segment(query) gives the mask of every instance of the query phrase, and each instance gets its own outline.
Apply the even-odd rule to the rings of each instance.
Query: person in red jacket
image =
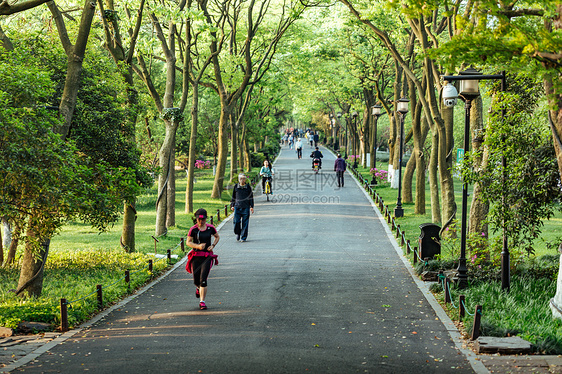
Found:
[[[199,305],[202,310],[207,308],[205,301],[207,290],[207,279],[213,264],[218,264],[217,257],[213,252],[213,250],[220,239],[217,231],[215,227],[206,223],[207,215],[206,210],[201,208],[195,212],[196,224],[190,228],[187,238],[187,245],[192,249],[188,255],[188,261],[186,266],[186,270],[193,275],[193,280],[196,287],[196,296],[200,301]]]

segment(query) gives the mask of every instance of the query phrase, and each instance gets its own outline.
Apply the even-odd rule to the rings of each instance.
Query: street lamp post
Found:
[[[373,148],[374,156],[372,168],[376,168],[376,164],[377,158],[376,160],[377,142],[377,125],[378,119],[382,114],[381,115],[381,110],[382,106],[377,104],[375,104],[375,105],[371,107],[372,111],[372,114],[375,119],[374,120],[374,127]],[[376,185],[377,181],[374,175],[374,173],[371,181],[371,185]]]
[[[353,167],[355,170],[358,166],[357,159],[357,141],[356,137],[357,129],[357,121],[358,113],[359,112],[355,111],[352,113],[352,117],[354,120],[354,126],[355,132],[353,135],[353,144],[352,148],[354,155],[354,160]]]
[[[460,72],[458,76],[444,76],[443,80],[449,82],[460,80],[460,92],[458,96],[465,101],[465,118],[464,141],[464,152],[467,153],[469,148],[470,120],[470,112],[473,100],[479,96],[479,80],[502,79],[502,90],[505,90],[505,75],[504,71],[501,75],[484,75],[471,67],[467,71]],[[461,229],[461,236],[459,264],[457,271],[456,280],[459,288],[466,288],[468,284],[468,270],[466,264],[467,221],[468,199],[468,184],[463,181],[462,202]],[[502,288],[509,288],[509,251],[507,247],[504,233],[504,247],[502,253]],[[443,96],[445,105],[452,108],[456,103],[456,90],[449,84],[444,87],[444,92]],[[447,89],[448,95],[444,94]]]
[[[404,121],[405,117],[408,112],[408,107],[409,99],[405,98],[398,99],[396,111],[400,114],[400,134],[399,157],[399,181],[397,202],[396,206],[394,210],[394,216],[397,218],[404,216],[404,211],[402,207],[401,191],[402,185],[402,180],[401,176],[403,151]]]

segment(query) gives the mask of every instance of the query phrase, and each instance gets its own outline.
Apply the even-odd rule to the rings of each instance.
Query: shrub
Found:
[[[266,158],[264,154],[260,152],[251,152],[250,155],[250,162],[252,167],[261,167],[263,164]]]

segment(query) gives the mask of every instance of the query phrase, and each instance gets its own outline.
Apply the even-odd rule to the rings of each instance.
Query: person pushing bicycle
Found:
[[[262,178],[262,190],[265,194],[266,189],[265,188],[265,184],[268,179],[269,181],[270,189],[271,189],[270,193],[272,193],[272,178],[274,174],[274,171],[269,160],[265,160],[264,162],[264,166],[261,168],[260,173],[259,173]]]

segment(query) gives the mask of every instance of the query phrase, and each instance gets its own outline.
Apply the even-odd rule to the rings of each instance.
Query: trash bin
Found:
[[[440,254],[441,250],[440,239],[439,234],[441,227],[435,224],[431,223],[424,223],[419,226],[421,233],[419,237],[419,243],[420,257],[424,259],[428,258],[433,259],[435,255]]]

